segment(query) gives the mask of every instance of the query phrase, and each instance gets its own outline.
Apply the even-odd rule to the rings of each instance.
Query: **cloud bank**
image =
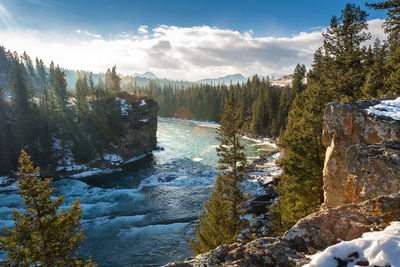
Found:
[[[103,72],[111,66],[116,65],[118,71],[124,74],[131,74],[138,72],[152,71],[160,77],[181,80],[197,80],[205,78],[213,78],[238,73],[248,76],[255,74],[270,75],[281,75],[292,73],[295,65],[300,62],[308,66],[312,63],[314,51],[322,45],[322,27],[316,27],[307,32],[303,32],[290,36],[281,38],[268,36],[255,36],[251,30],[241,33],[237,31],[207,26],[189,27],[184,27],[161,25],[152,29],[145,25],[141,25],[135,33],[121,33],[105,37],[95,33],[91,33],[83,29],[77,29],[70,33],[42,31],[27,28],[9,27],[5,29],[0,29],[0,44],[11,50],[15,50],[19,53],[25,51],[33,57],[42,58],[47,65],[52,60],[64,68],[87,70],[95,72]],[[381,39],[385,38],[381,25],[384,20],[377,19],[369,21],[373,39],[377,37]]]

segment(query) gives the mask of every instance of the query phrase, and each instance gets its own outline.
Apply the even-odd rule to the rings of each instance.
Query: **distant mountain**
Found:
[[[204,79],[197,81],[196,82],[196,83],[211,84],[223,84],[228,85],[232,83],[233,84],[246,82],[248,78],[247,78],[240,74],[235,74],[233,75],[228,75],[226,76],[213,79]]]
[[[146,72],[142,74],[136,73],[133,74],[133,77],[145,78],[150,79],[161,79],[153,73],[151,72]]]

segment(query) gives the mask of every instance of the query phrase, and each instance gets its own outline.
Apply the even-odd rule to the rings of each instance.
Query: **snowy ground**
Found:
[[[256,164],[253,171],[247,173],[248,177],[247,182],[255,184],[257,186],[250,193],[254,195],[260,195],[265,194],[264,186],[269,183],[273,181],[273,178],[282,174],[282,169],[275,164],[275,162],[281,155],[280,151],[273,154],[262,163]]]
[[[400,97],[396,98],[398,99],[382,101],[381,103],[374,106],[369,107],[369,108],[365,110],[370,114],[374,114],[380,116],[384,116],[392,118],[395,120],[400,120]]]
[[[256,142],[261,144],[266,145],[273,146],[271,147],[277,148],[277,145],[268,138],[264,138],[260,139],[252,138],[245,136],[243,136],[243,138],[248,140]]]
[[[339,266],[339,262],[343,262],[341,266],[346,266],[350,267],[357,266],[391,266],[396,267],[400,266],[400,222],[394,222],[383,231],[364,233],[361,238],[355,239],[351,241],[345,241],[330,247],[321,252],[308,257],[312,259],[311,263],[304,266],[313,267],[321,266],[328,267],[334,267]]]

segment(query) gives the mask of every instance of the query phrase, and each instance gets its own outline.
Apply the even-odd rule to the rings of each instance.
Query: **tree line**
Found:
[[[57,167],[57,160],[66,156],[71,156],[78,162],[88,162],[108,149],[119,140],[124,133],[120,103],[118,96],[125,95],[121,91],[120,79],[115,67],[106,71],[105,80],[99,79],[97,84],[94,84],[92,77],[85,72],[80,73],[73,91],[68,91],[64,70],[52,62],[47,68],[42,60],[36,59],[34,63],[26,53],[21,56],[14,52],[6,51],[4,47],[0,47],[0,72],[6,74],[1,77],[0,93],[0,176],[17,169],[17,159],[22,148],[26,150],[39,165],[45,169],[49,166]]]
[[[140,91],[152,96],[160,105],[159,116],[219,122],[221,119],[221,112],[228,97],[232,91],[239,104],[239,127],[241,131],[255,136],[266,137],[277,137],[284,131],[287,120],[288,111],[296,95],[305,89],[304,79],[306,74],[305,66],[298,64],[294,71],[292,85],[284,87],[273,86],[268,78],[261,78],[255,75],[245,83],[241,84],[222,85],[198,84],[192,85],[185,88],[169,84],[162,86],[152,80],[147,86],[141,87],[131,87],[135,91]]]

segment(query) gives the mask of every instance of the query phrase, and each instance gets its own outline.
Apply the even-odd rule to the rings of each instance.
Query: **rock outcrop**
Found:
[[[352,198],[346,195],[346,191],[353,190],[348,188],[350,180],[355,180],[358,184],[354,185],[355,194],[360,192],[361,199],[364,199],[377,196],[385,193],[396,192],[396,187],[392,191],[388,190],[393,182],[384,183],[381,174],[385,175],[390,163],[381,157],[377,157],[372,150],[366,148],[362,145],[374,144],[378,144],[384,141],[400,140],[400,121],[388,117],[371,114],[366,110],[370,107],[379,104],[381,101],[372,100],[355,103],[331,103],[326,107],[324,116],[322,140],[326,148],[326,154],[323,173],[324,191],[325,200],[322,208],[330,208],[352,202]],[[375,193],[373,193],[372,187],[368,188],[360,184],[361,180],[377,181],[374,186]],[[398,179],[398,175],[386,176],[386,180]],[[385,146],[383,143],[381,148],[374,147],[375,150],[381,150],[383,154]],[[349,155],[345,156],[350,146],[354,146],[349,151]],[[381,165],[385,161],[388,165]],[[362,162],[356,161],[363,158]],[[365,153],[369,151],[373,154]]]
[[[125,96],[124,98],[121,98],[122,120],[125,133],[120,142],[116,152],[119,155],[126,161],[137,156],[149,153],[155,149],[157,145],[156,133],[157,131],[157,114],[159,110],[159,106],[157,102],[148,98],[137,99],[130,100],[129,96]]]
[[[302,219],[281,237],[277,238],[269,237],[265,237],[257,239],[245,245],[237,243],[229,245],[223,245],[207,253],[201,254],[193,258],[189,258],[182,262],[178,262],[167,264],[168,267],[211,266],[299,266],[306,264],[309,260],[305,255],[313,254],[339,242],[342,240],[347,241],[361,237],[363,233],[378,230],[382,230],[388,225],[389,221],[396,220],[400,220],[400,193],[387,196],[381,196],[372,200],[368,200],[359,204],[346,204],[339,207],[326,210],[321,210]]]
[[[90,160],[81,160],[77,163],[71,150],[72,142],[67,142],[66,148],[59,150],[53,161],[57,163],[52,165],[47,169],[42,169],[40,173],[46,177],[52,177],[57,178],[65,176],[78,178],[92,175],[98,173],[105,169],[119,168],[124,165],[139,159],[150,153],[157,148],[157,139],[156,135],[157,129],[157,114],[159,110],[159,106],[157,102],[150,98],[146,97],[137,97],[126,92],[118,92],[114,100],[120,109],[120,116],[122,132],[107,148],[100,151]]]
[[[365,201],[359,204],[347,204],[334,208],[326,210],[322,210],[312,214],[302,219],[288,231],[284,234],[284,239],[287,240],[296,251],[311,254],[315,253],[339,242],[342,240],[347,241],[361,237],[363,233],[378,230],[382,230],[387,226],[390,221],[396,220],[400,220],[400,193],[396,193],[388,196],[383,196],[370,200]]]

